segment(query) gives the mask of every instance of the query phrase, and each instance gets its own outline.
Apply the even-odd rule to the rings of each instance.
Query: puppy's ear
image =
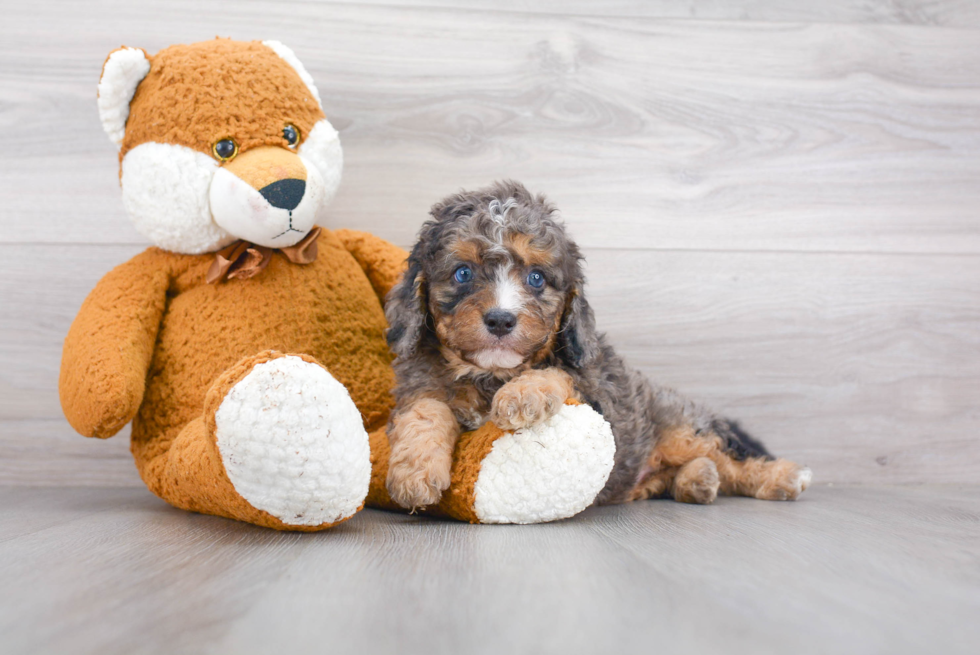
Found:
[[[599,342],[595,327],[594,314],[584,295],[584,280],[580,275],[571,293],[561,322],[556,353],[562,361],[573,368],[580,369],[592,363],[599,353]]]
[[[399,282],[391,289],[386,297],[385,315],[389,325],[386,336],[389,347],[396,356],[405,357],[413,354],[421,341],[426,319],[426,296],[422,271],[421,244],[417,244],[408,260],[408,268]]]
[[[408,259],[408,268],[398,284],[391,289],[386,297],[385,314],[389,327],[386,336],[389,347],[397,357],[406,357],[415,353],[424,336],[428,317],[428,300],[423,262],[431,261],[438,251],[447,224],[454,218],[474,210],[475,205],[460,193],[434,205],[430,211],[433,219],[423,223],[416,243]]]
[[[457,219],[463,216],[467,216],[473,214],[477,209],[477,200],[470,194],[464,193],[460,193],[446,198],[432,206],[430,210],[430,214],[435,220],[440,223]]]

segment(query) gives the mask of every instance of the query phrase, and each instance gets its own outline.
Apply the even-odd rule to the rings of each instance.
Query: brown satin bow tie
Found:
[[[248,279],[256,275],[267,267],[275,250],[279,250],[291,262],[297,264],[309,264],[316,260],[318,250],[316,241],[321,232],[321,228],[315,226],[301,241],[290,247],[276,249],[258,245],[242,240],[237,241],[217,252],[214,260],[206,276],[207,283],[212,284],[217,283],[225,279]]]

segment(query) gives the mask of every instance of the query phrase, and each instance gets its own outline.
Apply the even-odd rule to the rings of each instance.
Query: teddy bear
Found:
[[[154,245],[105,275],[83,303],[65,339],[59,386],[62,409],[73,428],[86,437],[109,438],[132,421],[131,450],[142,479],[152,492],[175,507],[283,530],[322,531],[351,517],[365,505],[398,510],[384,488],[389,454],[385,430],[392,404],[392,357],[385,339],[384,297],[402,274],[406,252],[368,233],[316,225],[340,184],[343,156],[338,134],[327,119],[313,79],[291,50],[277,41],[247,42],[218,39],[209,42],[170,46],[151,56],[139,48],[121,47],[107,56],[98,88],[98,107],[104,129],[118,147],[123,205],[136,228]],[[568,405],[549,422],[513,434],[489,425],[462,436],[456,446],[449,485],[432,514],[481,523],[530,523],[572,516],[588,506],[600,491],[612,467],[615,446],[608,424],[588,406]]]

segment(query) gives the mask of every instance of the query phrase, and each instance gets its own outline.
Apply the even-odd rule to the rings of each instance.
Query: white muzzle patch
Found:
[[[216,171],[210,185],[209,196],[211,214],[216,224],[229,233],[258,245],[274,248],[280,248],[295,245],[314,227],[320,207],[325,204],[325,184],[318,168],[301,155],[300,158],[306,169],[305,189],[301,201],[292,209],[275,206],[257,190],[230,171],[223,168]]]
[[[509,369],[514,368],[523,363],[524,359],[520,354],[512,350],[505,348],[495,348],[478,351],[473,357],[474,362],[481,368],[486,369]]]

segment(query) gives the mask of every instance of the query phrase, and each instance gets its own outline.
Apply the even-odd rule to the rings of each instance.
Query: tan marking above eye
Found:
[[[554,257],[552,252],[548,249],[536,247],[531,236],[523,233],[512,233],[507,235],[507,245],[518,258],[527,266],[547,266],[552,263]]]
[[[257,190],[261,189],[275,182],[286,179],[306,180],[307,176],[306,168],[299,156],[294,152],[278,146],[260,146],[241,153],[223,167],[244,181]]]
[[[469,262],[475,265],[480,265],[482,261],[481,254],[481,249],[479,245],[470,241],[459,241],[452,245],[451,249],[459,260]]]

